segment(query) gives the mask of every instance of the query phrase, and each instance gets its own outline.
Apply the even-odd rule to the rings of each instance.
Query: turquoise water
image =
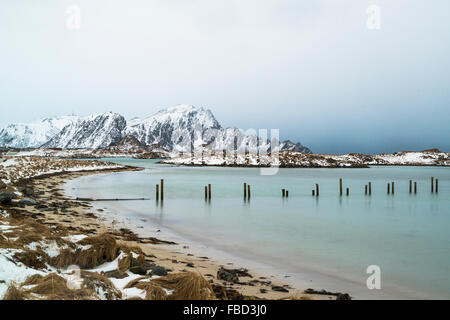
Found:
[[[160,226],[168,228],[188,238],[195,239],[212,247],[266,263],[280,269],[293,276],[301,276],[303,270],[309,270],[325,276],[338,278],[352,284],[348,289],[359,288],[359,292],[366,290],[364,297],[383,297],[379,292],[385,292],[393,296],[450,298],[450,169],[434,167],[374,167],[367,169],[281,169],[275,176],[261,176],[259,170],[254,168],[179,167],[155,164],[155,160],[107,159],[116,162],[149,168],[141,172],[128,172],[87,177],[77,191],[78,196],[125,197],[150,197],[153,201],[121,202],[120,206],[131,209],[122,213],[139,218],[145,217]],[[369,265],[378,265],[381,270],[382,290],[367,290],[365,286],[367,276],[366,269]],[[165,181],[165,199],[163,206],[155,204],[155,186],[163,177]],[[439,194],[430,194],[430,176],[439,177]],[[243,182],[251,184],[251,202],[243,202]],[[204,185],[212,183],[212,199],[210,203],[204,201]],[[418,194],[409,194],[409,178],[418,182]],[[395,180],[395,195],[386,195],[386,184]],[[372,196],[364,196],[364,186],[368,181],[372,181]],[[338,179],[343,177],[344,197],[338,195]],[[311,192],[317,182],[320,186],[320,197],[312,197]],[[289,199],[281,197],[281,188],[289,189]],[[346,187],[350,187],[350,197],[345,196]]]

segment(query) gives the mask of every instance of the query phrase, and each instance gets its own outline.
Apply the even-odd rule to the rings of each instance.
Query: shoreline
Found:
[[[102,161],[89,161],[90,165],[85,165],[84,161],[74,161],[50,159],[44,160],[49,166],[37,170],[34,176],[18,178],[12,181],[8,188],[20,191],[24,197],[28,196],[23,189],[30,187],[36,191],[32,197],[37,201],[32,205],[23,205],[18,199],[8,209],[9,213],[16,213],[26,219],[30,218],[50,227],[66,229],[72,234],[81,234],[85,236],[97,236],[103,234],[110,234],[120,243],[130,246],[138,246],[152,262],[174,273],[189,272],[199,273],[212,284],[227,291],[236,299],[336,299],[338,293],[347,293],[354,299],[433,299],[431,296],[396,286],[383,287],[383,292],[369,292],[362,281],[346,274],[337,274],[328,268],[326,264],[309,264],[302,260],[300,264],[291,264],[289,260],[272,261],[270,256],[259,255],[244,247],[231,247],[204,236],[190,233],[185,230],[167,225],[161,226],[157,221],[147,217],[145,228],[140,221],[139,212],[125,206],[120,202],[110,202],[102,208],[102,201],[76,200],[69,188],[83,183],[80,179],[101,175],[127,174],[127,172],[150,170],[145,168]],[[221,267],[226,269],[243,270],[251,274],[234,281],[218,280],[216,275]],[[23,163],[19,158],[11,162],[25,172],[43,160],[29,159]],[[8,219],[2,221],[5,212],[0,204],[0,229],[7,230]],[[313,288],[313,293],[326,289],[327,294],[313,294],[306,289]],[[97,196],[96,189],[89,189],[93,196]],[[0,281],[0,296],[5,282]],[[110,207],[118,207],[115,213]],[[5,258],[3,250],[0,258]],[[47,241],[53,238],[43,239]],[[4,275],[0,279],[6,279]]]
[[[132,209],[127,208],[116,202],[106,202],[103,206],[101,201],[93,205],[102,209],[102,216],[111,222],[121,220],[120,225],[124,226],[139,234],[143,231],[147,235],[155,236],[164,235],[164,240],[174,241],[182,245],[180,253],[187,254],[192,253],[196,256],[207,255],[212,258],[216,265],[229,267],[232,262],[234,267],[244,267],[250,269],[250,273],[254,273],[284,284],[288,284],[292,288],[296,288],[296,293],[301,293],[308,289],[347,292],[355,299],[417,299],[430,297],[416,293],[411,289],[390,285],[382,292],[369,291],[365,286],[365,279],[354,279],[345,275],[337,275],[325,270],[322,266],[313,265],[305,263],[300,267],[288,264],[281,268],[277,265],[268,263],[270,257],[255,256],[250,252],[241,252],[228,248],[224,248],[208,244],[211,239],[184,233],[169,226],[162,226],[149,218],[145,219],[145,228],[140,222],[138,217],[127,217],[127,214],[135,213]],[[67,188],[77,185],[81,185],[85,182],[74,179],[65,184]],[[94,191],[90,196],[96,197],[101,196]],[[161,230],[161,232],[151,231],[147,229]],[[182,247],[185,245],[189,246],[188,250]],[[151,226],[147,225],[150,220]]]
[[[286,279],[281,275],[273,275],[270,268],[264,271],[265,265],[259,263],[250,263],[241,257],[225,252],[219,252],[219,250],[201,248],[206,246],[200,242],[187,238],[173,230],[156,225],[153,221],[151,222],[153,230],[147,227],[139,226],[137,221],[124,217],[105,208],[101,202],[91,202],[90,205],[97,210],[97,215],[101,217],[101,223],[108,227],[129,229],[140,237],[157,237],[161,240],[176,243],[171,245],[167,244],[148,244],[140,245],[144,252],[148,252],[158,257],[157,264],[174,271],[195,270],[209,280],[217,281],[221,285],[228,286],[228,289],[236,290],[245,296],[250,296],[262,299],[288,299],[292,297],[302,297],[306,296],[315,300],[327,300],[336,299],[336,295],[308,294],[303,292],[310,287],[298,288],[293,287],[294,284]],[[252,279],[242,278],[246,280],[257,280],[263,282],[270,281],[271,285],[263,285],[256,283],[246,283],[241,281],[233,285],[216,279],[217,271],[222,267],[236,269],[245,269],[252,275]],[[70,196],[69,188],[73,188],[73,184],[77,185],[77,181],[87,175],[81,175],[62,182],[65,194]],[[280,292],[271,290],[272,285],[286,289],[290,292]],[[179,261],[183,261],[184,265],[193,264],[193,267],[180,267]],[[111,172],[105,172],[97,174],[108,174]],[[261,294],[260,289],[266,291]],[[95,197],[96,193],[90,195]]]
[[[239,277],[238,281],[231,282],[217,279],[217,272],[222,267],[229,269],[236,267],[232,264],[226,262],[222,264],[203,255],[199,252],[192,253],[191,249],[185,244],[165,244],[158,233],[158,237],[142,237],[127,228],[127,226],[118,224],[112,221],[101,220],[97,217],[102,215],[100,210],[93,212],[95,208],[92,204],[84,201],[75,201],[64,192],[64,187],[69,181],[90,175],[129,171],[139,171],[143,168],[128,167],[106,169],[54,172],[18,180],[14,185],[16,187],[25,186],[33,188],[36,192],[35,198],[38,203],[58,206],[69,201],[70,205],[64,213],[55,211],[41,210],[29,205],[11,208],[13,212],[18,212],[36,220],[45,225],[66,228],[72,233],[95,236],[106,233],[114,235],[119,243],[123,243],[130,246],[139,246],[147,257],[152,257],[153,262],[173,273],[188,271],[198,272],[212,284],[216,285],[226,292],[225,296],[229,298],[242,299],[250,298],[257,299],[335,299],[336,295],[327,295],[305,294],[299,290],[295,290],[287,284],[265,276],[252,270],[247,271],[251,277]]]

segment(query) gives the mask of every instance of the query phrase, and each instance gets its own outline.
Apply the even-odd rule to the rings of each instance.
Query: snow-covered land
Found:
[[[152,238],[140,238],[128,229],[111,230],[107,233],[96,233],[96,229],[84,229],[94,224],[91,219],[98,218],[88,211],[85,204],[70,200],[56,191],[54,177],[44,185],[26,179],[54,173],[130,168],[115,164],[88,160],[69,160],[38,157],[16,157],[4,158],[0,165],[0,299],[18,300],[51,299],[90,300],[147,299],[187,299],[192,295],[191,299],[211,299],[216,297],[209,282],[195,273],[187,272],[168,274],[166,270],[147,259],[141,248],[125,241],[137,241],[141,243],[170,243]],[[184,290],[186,281],[195,281],[198,286],[190,288],[188,294]],[[71,217],[76,217],[74,221],[66,220]],[[76,225],[80,219],[86,220]]]
[[[171,158],[161,161],[166,164],[185,165],[229,166],[247,166],[264,167],[268,166],[291,167],[350,167],[357,168],[366,167],[372,165],[388,165],[433,166],[450,166],[450,153],[432,151],[410,152],[399,152],[392,154],[369,155],[359,154],[336,155],[318,154],[309,154],[293,151],[282,151],[278,153],[268,154],[235,153],[198,153],[193,155],[189,154],[177,154],[173,153]]]
[[[151,147],[141,148],[128,145],[126,146],[114,146],[103,149],[60,149],[62,150],[54,149],[36,149],[18,152],[14,155],[19,157],[28,156],[66,159],[90,159],[113,158],[127,158],[150,159],[158,159],[167,157],[171,154],[162,148],[156,147]]]
[[[25,156],[21,157],[6,157],[0,164],[0,189],[6,185],[10,185],[15,183],[22,179],[27,179],[47,174],[66,172],[86,171],[124,168],[124,166],[112,163],[95,161],[75,160],[53,159],[43,157]]]

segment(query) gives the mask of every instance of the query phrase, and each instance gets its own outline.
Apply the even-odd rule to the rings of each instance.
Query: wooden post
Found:
[[[394,194],[394,182],[392,182],[392,194]]]
[[[315,190],[313,188],[312,192],[312,196],[315,196]]]
[[[251,190],[250,185],[247,185],[248,191],[248,200],[250,200],[251,196]]]
[[[207,186],[204,187],[204,191],[205,201],[206,201],[208,197],[208,192],[207,188],[208,190]]]
[[[319,196],[319,184],[316,184],[316,196]]]
[[[340,177],[339,182],[340,196],[344,195],[343,194],[342,181],[342,177],[341,179]]]
[[[156,201],[159,201],[159,186],[160,185],[156,184]]]
[[[208,199],[211,200],[211,184],[208,184]]]
[[[436,179],[435,180],[435,192],[438,193],[438,181],[440,180]]]
[[[417,182],[414,182],[414,192],[416,195],[417,191]]]
[[[412,191],[412,180],[409,180],[409,192],[411,195]]]
[[[372,187],[371,186],[371,182],[368,183],[369,189],[369,195],[371,195]]]
[[[369,194],[368,193],[368,187],[369,186],[365,185],[365,195]]]
[[[247,185],[248,184],[244,183],[244,201],[246,199],[247,193]]]
[[[390,185],[388,182],[387,187],[387,193],[389,196],[390,192]]]
[[[435,192],[434,191],[434,177],[431,177],[431,193]]]
[[[349,196],[349,189],[347,186],[346,191],[346,196]]]
[[[161,179],[161,188],[160,186],[161,190],[161,201],[165,200],[164,199],[164,179]]]
[[[282,197],[285,197],[285,189],[282,189]]]

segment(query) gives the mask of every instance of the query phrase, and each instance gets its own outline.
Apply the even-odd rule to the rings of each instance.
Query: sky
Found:
[[[127,118],[148,116],[163,108],[179,104],[189,104],[210,109],[224,127],[280,129],[280,137],[298,141],[319,153],[375,153],[425,149],[435,147],[450,153],[450,1],[446,0],[203,0],[2,0],[0,7],[0,126],[17,122],[29,122],[40,118],[74,113],[82,116],[109,111],[120,113]],[[80,10],[79,23],[73,10],[73,5]]]

